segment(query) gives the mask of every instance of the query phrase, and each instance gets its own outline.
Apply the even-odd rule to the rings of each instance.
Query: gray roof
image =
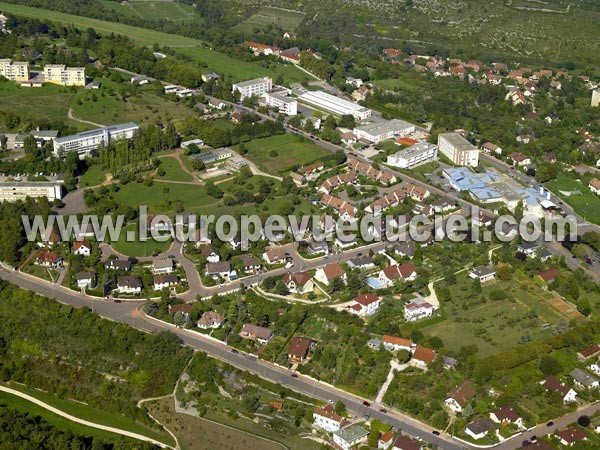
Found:
[[[342,439],[347,442],[353,442],[369,434],[367,430],[360,426],[356,425],[351,425],[344,428],[338,430],[333,433],[338,436]]]
[[[477,276],[480,277],[488,275],[494,274],[495,272],[494,268],[489,266],[479,266],[472,269],[471,272]]]
[[[138,127],[138,125],[134,122],[130,122],[128,123],[120,124],[107,127],[100,128],[77,133],[73,135],[61,137],[55,140],[56,144],[60,144],[64,142],[68,142],[74,139],[88,137],[108,133],[112,133]]]
[[[78,272],[75,276],[76,280],[80,281],[83,280],[92,279],[95,277],[95,273],[94,272],[86,271],[81,271],[83,272]]]
[[[216,274],[224,272],[229,272],[231,269],[231,264],[227,261],[219,261],[221,262],[211,263],[207,263],[206,266],[206,272],[209,274]]]
[[[585,386],[586,387],[591,387],[594,383],[598,383],[599,380],[590,374],[586,371],[579,368],[575,368],[570,374],[571,378],[575,381]]]
[[[118,277],[117,281],[117,285],[121,287],[136,288],[142,288],[143,284],[140,278],[136,276],[121,276],[123,277]]]
[[[471,423],[466,426],[470,431],[477,435],[478,434],[482,433],[487,432],[493,427],[493,424],[491,420],[487,418],[485,418]]]
[[[398,119],[394,119],[392,120],[387,120],[376,122],[369,124],[356,127],[355,129],[361,131],[366,132],[372,135],[378,135],[383,134],[389,132],[399,132],[404,130],[410,128],[414,127],[414,125],[408,122]]]
[[[455,133],[448,133],[440,134],[439,138],[443,137],[447,141],[454,147],[458,149],[463,149],[467,150],[476,149],[476,147],[459,133]]]

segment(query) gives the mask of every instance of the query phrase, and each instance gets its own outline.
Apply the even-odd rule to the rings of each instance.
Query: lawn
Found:
[[[189,182],[193,181],[193,177],[187,173],[183,171],[180,164],[175,158],[171,157],[165,157],[159,159],[160,163],[159,167],[165,171],[165,176],[159,176],[158,179],[161,179],[174,181]]]
[[[182,202],[185,210],[191,212],[195,209],[218,204],[219,200],[210,197],[202,186],[189,185],[169,183],[162,183],[159,181],[155,181],[152,186],[148,186],[136,183],[131,183],[120,187],[119,191],[111,193],[115,201],[122,204],[131,206],[136,208],[140,205],[147,205],[150,213],[174,213],[174,203],[177,199]]]
[[[14,395],[0,391],[0,407],[16,410],[22,413],[28,414],[32,417],[40,417],[51,425],[63,431],[67,431],[77,435],[88,437],[92,437],[107,441],[111,441],[114,437],[119,436],[123,439],[128,439],[122,436],[105,431],[83,425],[69,420],[51,412],[40,406]]]
[[[155,94],[152,87],[143,88],[138,91],[138,95],[123,97],[118,94],[121,85],[108,80],[102,80],[102,87],[97,91],[80,90],[73,98],[70,103],[74,117],[105,125],[132,121],[142,124],[148,124],[163,121],[175,121],[187,118],[194,114],[193,110],[184,104],[171,101]]]
[[[8,386],[14,389],[23,392],[67,413],[79,418],[104,425],[113,427],[144,435],[169,444],[173,445],[172,439],[166,434],[136,422],[122,415],[112,413],[91,407],[83,403],[77,402],[67,399],[62,399],[46,392],[40,391],[18,384],[13,383]],[[65,422],[70,424],[69,428],[77,426],[64,418]],[[57,420],[62,419],[57,416]],[[98,429],[97,432],[102,433]]]
[[[171,244],[171,240],[164,242],[160,242],[153,240],[150,235],[147,240],[143,241],[136,240],[132,241],[127,241],[127,232],[134,231],[136,238],[140,230],[139,229],[137,224],[130,224],[123,228],[123,229],[119,236],[119,240],[111,243],[112,247],[118,252],[128,256],[140,257],[149,256],[155,253],[161,253],[167,250]]]
[[[150,20],[171,20],[173,21],[188,20],[192,19],[194,15],[194,8],[190,5],[182,3],[162,0],[158,1],[134,0],[136,1],[129,0],[123,8],[129,8],[142,18]]]
[[[487,298],[484,303],[471,292],[471,281],[464,272],[457,277],[457,283],[450,287],[453,299],[446,304],[446,320],[425,327],[420,330],[427,336],[437,336],[442,339],[447,349],[458,352],[463,345],[477,344],[479,350],[478,357],[485,357],[515,347],[522,336],[529,335],[533,341],[551,336],[551,329],[542,329],[543,324],[556,325],[563,317],[539,295],[539,287],[532,285],[522,285],[514,281],[493,281],[482,285],[482,295]],[[503,300],[489,300],[490,292],[498,290],[507,292],[507,298]]]
[[[50,124],[58,119],[62,120],[66,119],[70,103],[74,93],[73,89],[54,85],[47,85],[41,88],[32,88],[20,87],[16,83],[8,81],[0,81],[0,111],[5,112],[18,112],[19,115],[36,121],[45,120]]]
[[[330,154],[331,153],[308,140],[291,134],[287,134],[272,136],[267,138],[255,140],[244,144],[248,152],[246,156],[255,163],[263,170],[268,173],[275,174],[282,174],[288,172],[298,166],[308,164],[316,161]]]
[[[304,19],[306,13],[270,7],[264,6],[266,7],[262,7],[245,21],[233,27],[238,31],[251,32],[256,28],[265,28],[271,25],[278,26],[287,31],[294,31],[301,23]]]
[[[547,188],[560,197],[567,203],[574,208],[575,212],[582,216],[586,220],[600,225],[600,198],[592,193],[587,186],[560,173],[556,180],[546,183]],[[578,191],[582,193],[569,196],[561,194],[561,191]]]
[[[417,87],[409,83],[404,80],[398,79],[383,79],[372,81],[372,83],[383,89],[392,90],[403,90],[414,91],[418,89]]]
[[[79,177],[80,188],[84,188],[99,185],[105,181],[106,177],[106,172],[100,164],[94,164],[88,168],[84,174]]]

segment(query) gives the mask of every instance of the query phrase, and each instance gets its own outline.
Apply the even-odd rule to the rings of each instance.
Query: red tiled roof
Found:
[[[587,439],[587,433],[583,429],[576,427],[572,427],[565,430],[556,433],[559,439],[563,440],[569,444],[572,444],[580,440]]]
[[[359,304],[365,306],[367,306],[377,301],[379,297],[376,295],[372,293],[365,293],[354,298],[354,301]]]
[[[411,339],[407,339],[390,335],[384,335],[382,341],[385,343],[402,346],[409,347],[411,347],[412,343]]]
[[[547,283],[553,280],[559,276],[561,274],[559,270],[555,268],[552,268],[542,271],[537,274],[543,281]]]
[[[323,268],[323,271],[325,275],[328,280],[332,280],[338,277],[341,277],[346,274],[344,270],[339,264],[335,263],[331,263]]]
[[[413,354],[412,358],[423,362],[427,364],[432,363],[436,356],[436,352],[428,348],[420,346],[417,346]]]

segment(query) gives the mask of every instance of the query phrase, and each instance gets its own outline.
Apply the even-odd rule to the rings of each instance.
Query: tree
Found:
[[[339,415],[344,415],[346,412],[346,408],[344,403],[340,400],[339,399],[335,405],[335,412]]]
[[[557,359],[550,355],[542,355],[539,360],[539,368],[542,373],[546,376],[559,374],[563,368],[561,363]]]
[[[582,427],[587,428],[591,424],[591,420],[589,416],[585,415],[579,416],[577,423]]]
[[[496,269],[496,275],[499,279],[503,281],[507,281],[512,279],[512,268],[510,264],[503,263],[499,263]]]

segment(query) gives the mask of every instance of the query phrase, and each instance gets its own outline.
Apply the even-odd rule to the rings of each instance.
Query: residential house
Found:
[[[350,259],[347,263],[349,268],[353,269],[357,268],[362,270],[374,268],[375,264],[373,258],[368,255],[363,255]]]
[[[316,343],[315,341],[309,338],[305,337],[292,337],[290,340],[287,351],[288,358],[293,362],[302,363],[306,361],[308,357],[310,351]]]
[[[159,275],[155,275],[153,280],[154,290],[159,291],[165,288],[172,288],[178,285],[180,280],[178,276],[174,274],[161,274]]]
[[[194,240],[196,247],[198,248],[204,245],[207,245],[212,243],[212,241],[209,235],[207,230],[203,230],[200,228],[195,231]]]
[[[237,256],[237,258],[244,272],[257,272],[262,269],[262,265],[253,255],[249,254],[244,254]]]
[[[588,186],[591,191],[595,194],[597,195],[600,194],[600,180],[596,178],[592,178],[589,183]]]
[[[243,338],[255,340],[262,344],[268,344],[273,337],[274,333],[271,329],[250,324],[244,324],[240,333],[240,336]]]
[[[531,158],[519,152],[515,152],[508,155],[507,158],[513,161],[513,164],[520,167],[530,165],[532,161],[531,162]]]
[[[203,258],[209,263],[216,263],[220,261],[220,256],[218,248],[212,244],[207,244],[200,247],[200,252]]]
[[[401,242],[394,247],[394,252],[398,255],[412,259],[414,255],[416,248],[414,244],[410,242]]]
[[[226,261],[222,261],[214,263],[206,263],[205,274],[214,278],[223,277],[221,278],[229,277],[232,272],[231,270],[231,266],[230,262]]]
[[[90,256],[92,249],[91,243],[86,240],[76,240],[73,244],[73,254],[77,255],[86,256],[84,257]]]
[[[56,269],[62,267],[63,263],[63,258],[58,255],[58,254],[50,252],[44,251],[40,251],[37,255],[35,259],[35,264],[45,267]]]
[[[87,288],[91,288],[95,281],[95,273],[90,271],[81,271],[83,272],[78,272],[75,276],[76,281],[78,288],[82,289]]]
[[[502,425],[511,424],[515,424],[519,429],[523,428],[523,418],[517,413],[516,413],[512,407],[504,406],[495,410],[490,413],[490,419],[495,423],[504,424]]]
[[[454,209],[458,206],[455,201],[449,198],[445,197],[441,197],[431,202],[431,206],[435,213],[444,213]]]
[[[208,103],[210,107],[215,108],[213,109],[221,110],[226,107],[226,104],[221,100],[215,98],[211,98]]]
[[[359,444],[366,442],[369,434],[367,430],[362,427],[358,425],[350,425],[333,432],[333,442],[343,450],[350,450],[350,448]]]
[[[197,323],[197,326],[202,329],[216,329],[221,327],[225,321],[225,318],[220,314],[214,311],[208,311],[203,313]]]
[[[416,279],[417,275],[414,264],[410,263],[405,263],[398,265],[394,265],[387,267],[380,271],[378,278],[381,284],[385,287],[389,287],[397,280],[412,281]]]
[[[581,428],[574,426],[564,430],[556,432],[555,435],[559,440],[561,444],[568,447],[573,446],[576,442],[583,441],[587,441],[588,437],[587,433]]]
[[[445,356],[442,358],[443,368],[447,370],[455,369],[457,364],[458,363],[456,359],[449,356]]]
[[[590,374],[586,371],[579,368],[575,368],[570,372],[570,376],[573,380],[576,386],[580,388],[588,389],[597,389],[600,385],[600,380]]]
[[[558,269],[554,268],[551,268],[537,273],[538,278],[539,277],[547,284],[553,281],[558,277],[559,277],[561,273]]]
[[[336,413],[335,412],[333,405],[329,404],[322,408],[318,407],[314,409],[313,414],[313,425],[324,430],[328,432],[334,432],[338,430],[346,424],[346,419]]]
[[[422,369],[426,370],[429,364],[433,362],[437,356],[435,351],[425,347],[417,345],[414,349],[410,362],[410,364]]]
[[[404,314],[405,320],[409,322],[419,320],[428,317],[432,316],[436,309],[434,306],[421,297],[417,297],[405,305],[404,310]]]
[[[311,276],[309,272],[305,271],[303,272],[287,273],[283,276],[282,281],[286,286],[289,292],[302,295],[303,294],[309,293],[314,291],[314,284]]]
[[[337,278],[341,278],[344,283],[346,282],[346,274],[343,268],[337,263],[332,263],[318,269],[315,274],[315,279],[323,284],[328,285],[332,282]]]
[[[486,436],[493,426],[493,424],[490,419],[486,418],[470,423],[465,427],[465,433],[472,437],[473,439],[477,440],[481,439]]]
[[[62,242],[62,238],[58,229],[56,226],[50,228],[46,228],[42,234],[41,239],[41,245],[44,246],[50,247],[54,245]]]
[[[473,217],[473,225],[474,225],[478,227],[487,227],[491,226],[493,222],[492,218],[486,215],[482,212],[480,211],[477,217]]]
[[[346,309],[349,312],[361,316],[370,316],[374,314],[378,311],[380,304],[380,300],[378,296],[372,293],[366,293],[358,296],[353,299],[353,303],[347,306]]]
[[[372,338],[367,342],[367,346],[372,350],[376,350],[377,351],[381,349],[382,342],[381,340],[376,338]]]
[[[288,255],[283,247],[271,247],[267,251],[263,253],[263,259],[269,264],[277,264],[284,263]]]
[[[184,315],[186,322],[189,318],[189,313],[190,313],[192,309],[192,305],[189,303],[180,303],[176,304],[169,304],[168,306],[168,310],[169,314],[174,315],[178,313],[182,313]]]
[[[110,259],[106,261],[105,265],[105,269],[109,270],[128,271],[126,272],[131,271],[132,265],[130,261],[126,260],[112,259]]]
[[[154,274],[168,274],[173,272],[174,268],[174,264],[172,259],[166,258],[162,258],[153,261],[152,270]]]
[[[135,276],[122,276],[117,278],[117,289],[120,294],[141,294],[142,288],[143,286],[142,281],[139,277]]]
[[[543,380],[540,384],[545,387],[549,391],[554,392],[558,394],[562,397],[564,405],[575,402],[577,398],[577,393],[571,388],[554,376],[550,376]]]
[[[413,440],[406,436],[400,436],[395,439],[392,450],[421,450],[425,448],[421,442]]]
[[[493,153],[498,154],[502,154],[502,149],[498,146],[488,141],[488,142],[483,143],[481,146],[482,151],[483,151],[488,154]]]
[[[382,341],[383,345],[386,350],[391,351],[405,350],[410,352],[412,347],[412,340],[394,336],[388,335],[384,335]]]
[[[578,352],[577,355],[580,360],[584,361],[593,357],[597,357],[600,353],[600,345],[594,343],[586,347]]]
[[[394,435],[391,431],[387,431],[382,433],[379,437],[378,442],[378,447],[376,447],[380,450],[387,450],[392,444],[394,440]]]
[[[469,273],[469,277],[472,279],[478,279],[481,283],[491,280],[495,278],[495,271],[493,267],[489,266],[479,266],[473,268]]]
[[[539,244],[535,242],[523,242],[520,244],[518,244],[517,248],[517,252],[525,254],[527,257],[531,258],[535,258],[537,254],[538,249],[540,248],[540,244]]]
[[[470,382],[467,380],[452,390],[449,395],[444,402],[447,407],[451,410],[457,413],[461,413],[467,405],[475,396],[475,391],[473,387]]]

